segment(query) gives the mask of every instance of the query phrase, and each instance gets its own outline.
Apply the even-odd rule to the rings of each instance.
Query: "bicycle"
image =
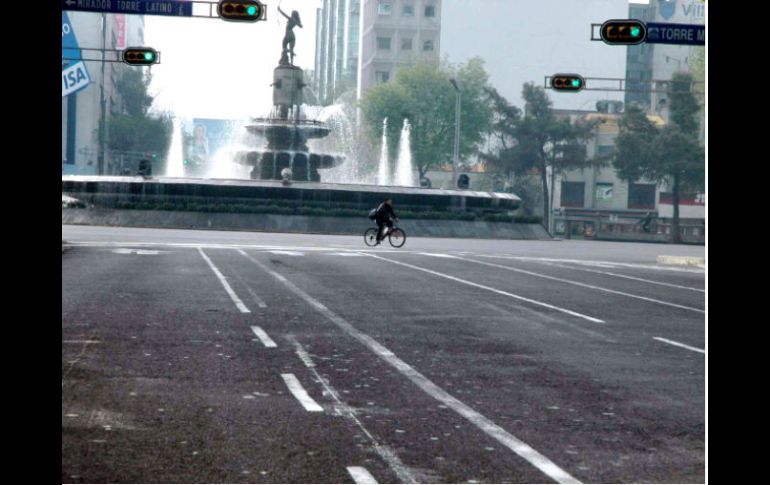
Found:
[[[386,232],[383,236],[383,240],[386,235],[392,247],[401,248],[405,243],[406,239],[406,235],[403,229],[399,228],[395,225],[396,220],[392,229],[386,227]],[[364,240],[367,246],[375,246],[378,230],[377,226],[366,230],[364,234]]]

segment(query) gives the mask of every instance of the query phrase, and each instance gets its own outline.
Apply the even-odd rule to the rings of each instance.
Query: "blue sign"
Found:
[[[75,34],[67,13],[62,11],[62,58],[81,58],[79,47]]]
[[[646,43],[688,45],[705,45],[705,25],[682,24],[664,23],[646,23],[647,35],[645,39]]]
[[[143,15],[179,16],[186,17],[192,17],[193,3],[188,1],[168,0],[62,0],[62,10],[132,14]]]
[[[62,12],[62,97],[70,95],[88,87],[91,81],[85,62],[72,60],[82,58],[74,29],[66,12]]]

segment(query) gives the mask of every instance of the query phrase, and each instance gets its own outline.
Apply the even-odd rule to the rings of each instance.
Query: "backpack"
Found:
[[[370,211],[368,216],[370,220],[374,220],[376,219],[377,211],[379,209],[375,208],[371,210]]]

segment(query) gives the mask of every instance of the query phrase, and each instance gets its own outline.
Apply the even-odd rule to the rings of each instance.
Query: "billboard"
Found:
[[[79,46],[71,22],[67,13],[62,10],[62,97],[70,95],[88,87],[91,81],[88,71],[84,62],[79,60],[73,60],[81,57]]]
[[[192,138],[188,145],[187,155],[198,164],[211,162],[219,151],[232,142],[233,138],[239,135],[242,128],[240,123],[234,120],[211,119],[193,118]]]

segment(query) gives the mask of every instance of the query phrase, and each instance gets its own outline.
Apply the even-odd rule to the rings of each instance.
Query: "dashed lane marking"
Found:
[[[250,311],[240,299],[230,286],[226,279],[219,270],[208,257],[204,252],[202,248],[198,247],[198,251],[199,251],[201,255],[208,264],[214,273],[222,284],[226,291],[233,301],[238,309],[243,313],[250,313]]]
[[[700,353],[705,354],[705,350],[694,347],[678,342],[659,337],[653,337],[653,339],[666,343],[671,345],[676,346]]]
[[[483,432],[499,442],[537,468],[549,477],[559,483],[582,483],[549,459],[478,412],[449,394],[368,335],[361,332],[344,319],[333,312],[320,302],[309,295],[278,273],[269,268],[240,249],[240,253],[266,272],[282,282],[285,286],[349,335],[357,340],[398,371],[427,394],[465,418]]]
[[[353,479],[357,484],[378,484],[375,478],[363,467],[352,466],[347,468],[347,470]]]
[[[274,348],[278,346],[261,327],[257,326],[252,326],[251,329],[253,332],[260,340],[264,345],[264,346],[270,348]]]
[[[402,483],[418,483],[416,475],[412,470],[405,465],[391,448],[380,443],[368,430],[358,418],[356,411],[340,399],[339,394],[336,389],[331,386],[330,382],[319,374],[311,357],[301,344],[293,336],[287,335],[286,339],[295,346],[296,352],[300,359],[322,385],[325,389],[327,394],[331,396],[338,405],[338,409],[354,422],[364,434],[371,442],[376,453],[384,460],[397,476]],[[360,482],[356,480],[359,483],[378,483],[376,482]]]
[[[294,374],[289,373],[281,375],[291,393],[300,403],[307,412],[322,412],[323,408],[314,400],[310,397],[304,388]]]

